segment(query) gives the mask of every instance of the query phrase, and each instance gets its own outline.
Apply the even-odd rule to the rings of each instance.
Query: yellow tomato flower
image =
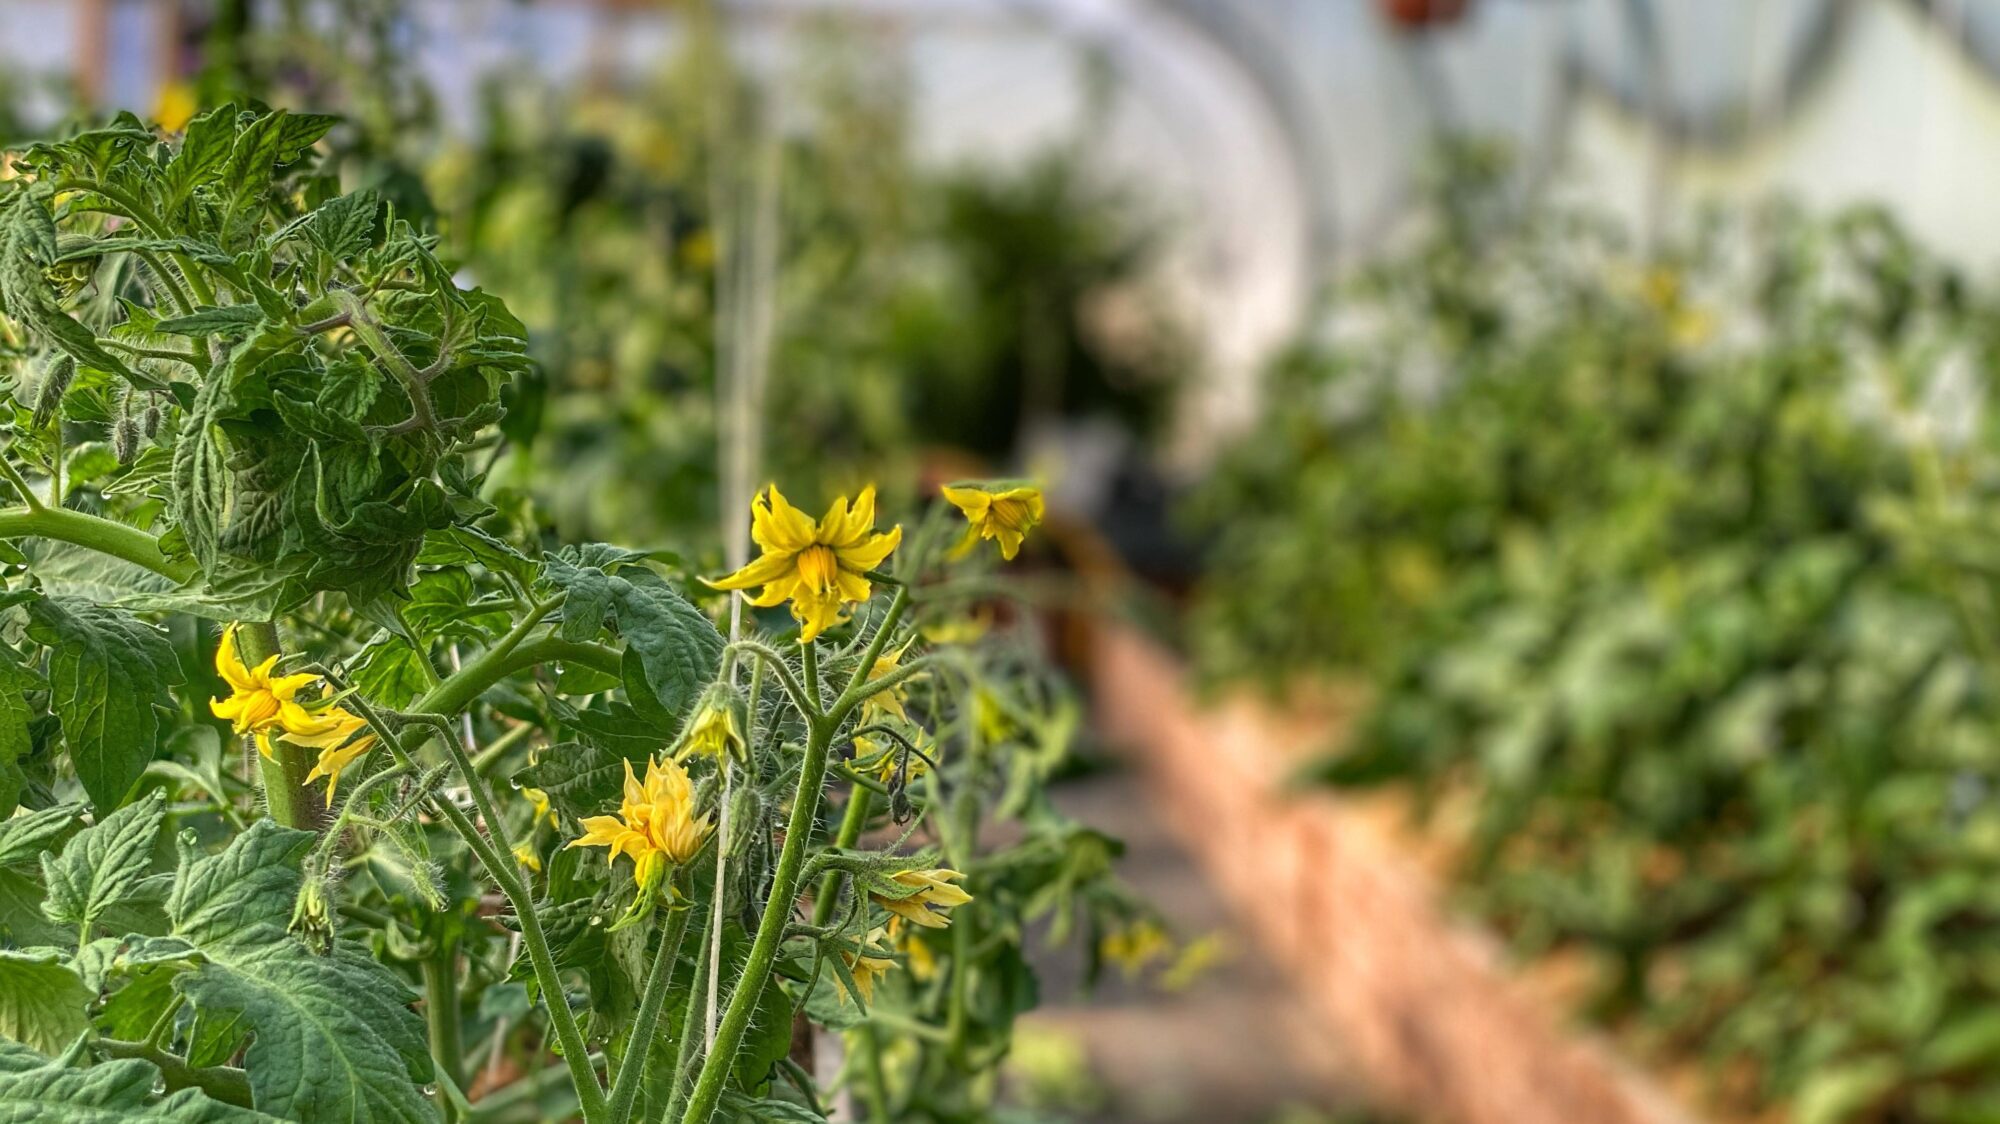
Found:
[[[865,725],[891,717],[907,723],[909,719],[902,702],[903,685],[866,696],[861,704],[858,725]],[[914,639],[877,658],[868,674],[868,681],[879,679],[895,671]],[[903,684],[925,677],[920,673]]]
[[[1148,964],[1171,953],[1173,947],[1171,938],[1157,923],[1143,919],[1106,935],[1099,941],[1098,952],[1103,960],[1118,967],[1127,979],[1135,978]]]
[[[898,899],[871,892],[871,899],[893,915],[914,925],[927,928],[945,928],[951,921],[945,911],[973,900],[971,895],[952,883],[964,877],[962,873],[943,868],[899,872],[890,876],[889,880],[916,892]],[[936,912],[928,907],[938,906]]]
[[[532,814],[529,826],[531,831],[545,819],[552,826],[557,826],[557,818],[551,807],[550,800],[546,792],[540,789],[521,785],[519,791],[531,806]]]
[[[373,733],[360,733],[366,725],[366,719],[333,705],[314,717],[330,726],[321,733],[306,735],[287,733],[285,739],[321,749],[320,754],[313,768],[303,780],[308,785],[321,777],[327,780],[326,805],[331,806],[339,778],[343,770],[365,757],[379,741]]]
[[[619,814],[584,818],[581,822],[586,834],[572,841],[569,846],[607,846],[614,861],[621,853],[631,856],[635,864],[635,880],[644,888],[664,872],[664,864],[684,865],[698,853],[710,832],[709,816],[695,816],[692,782],[684,769],[674,761],[649,760],[644,784],[635,777],[630,762],[626,761],[623,799]]]
[[[228,698],[210,700],[213,715],[230,721],[236,735],[255,734],[260,753],[267,758],[272,756],[271,740],[273,735],[310,744],[324,744],[310,740],[323,738],[335,729],[339,720],[326,714],[313,714],[295,699],[299,691],[316,680],[315,674],[271,675],[279,657],[274,654],[252,669],[239,655],[236,624],[225,628],[214,660],[217,672],[233,691]]]
[[[886,927],[886,933],[894,948],[906,956],[909,970],[913,979],[920,983],[927,982],[936,975],[938,964],[936,955],[922,938],[916,926],[905,925],[901,917],[892,917]]]
[[[539,873],[542,869],[542,864],[538,853],[531,840],[523,840],[512,848],[512,854],[519,865],[533,872]]]
[[[195,91],[188,83],[177,80],[165,83],[158,91],[153,117],[165,133],[180,133],[200,109]]]
[[[869,932],[860,949],[854,951],[841,950],[840,955],[853,980],[854,989],[865,1003],[873,1003],[875,985],[878,979],[896,967],[894,959],[875,947],[877,940],[884,936],[884,931],[878,928]],[[843,1007],[848,1003],[848,995],[845,989],[841,989],[840,1002]]]
[[[810,642],[840,618],[842,604],[866,601],[873,589],[865,573],[880,565],[901,541],[901,526],[875,534],[875,494],[872,484],[850,503],[845,496],[835,501],[816,525],[808,515],[788,503],[774,484],[753,503],[751,536],[763,552],[759,558],[730,575],[706,583],[716,589],[741,590],[760,585],[764,587],[749,603],[764,608],[789,600],[792,615],[801,625],[801,642]]]
[[[1042,493],[1036,487],[1023,486],[994,491],[984,485],[946,485],[942,490],[944,498],[959,508],[968,520],[968,530],[955,551],[960,554],[967,552],[977,541],[989,539],[998,541],[1003,559],[1015,558],[1026,535],[1043,521],[1045,511]]]

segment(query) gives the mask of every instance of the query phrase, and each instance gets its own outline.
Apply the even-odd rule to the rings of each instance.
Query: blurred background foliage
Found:
[[[441,251],[469,279],[502,297],[526,322],[541,372],[515,386],[498,477],[531,496],[561,535],[661,545],[708,541],[717,522],[715,380],[735,317],[766,315],[768,383],[762,390],[763,472],[810,498],[882,480],[887,504],[903,503],[920,481],[1018,469],[1033,433],[1090,418],[1143,441],[1161,432],[1186,358],[1166,303],[1149,289],[1162,228],[1133,190],[1088,170],[1089,125],[1024,165],[925,167],[911,153],[903,77],[829,19],[811,29],[777,81],[758,83],[721,46],[711,10],[692,4],[682,47],[650,76],[558,86],[529,72],[487,76],[471,128],[451,129],[406,52],[396,4],[342,4],[348,35],[326,36],[311,5],[225,7],[207,31],[206,67],[190,82],[199,104],[245,96],[342,112],[350,122],[334,136],[335,162],[350,189],[371,186],[442,233]]]
[[[1531,954],[1572,953],[1596,968],[1586,1005],[1664,1058],[1703,1058],[1721,1102],[1748,1111],[1789,1103],[1799,1120],[1983,1120],[2000,1107],[2000,963],[1991,934],[2000,913],[2000,810],[1987,791],[2000,757],[1997,733],[1994,420],[1978,376],[1996,362],[1996,293],[1940,263],[1874,209],[1815,220],[1782,206],[1712,217],[1687,241],[1645,259],[1587,214],[1505,205],[1492,151],[1476,145],[1445,154],[1426,231],[1347,287],[1327,335],[1303,343],[1273,371],[1268,413],[1191,506],[1218,546],[1196,604],[1189,647],[1213,677],[1279,688],[1309,672],[1368,683],[1373,699],[1358,730],[1318,774],[1338,786],[1408,783],[1433,827],[1458,843],[1462,896]]]

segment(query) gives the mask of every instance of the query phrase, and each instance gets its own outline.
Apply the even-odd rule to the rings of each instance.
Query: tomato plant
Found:
[[[873,1119],[981,1119],[1014,1018],[1036,995],[1023,950],[1030,921],[1052,915],[1055,940],[1140,923],[1146,914],[1109,876],[1116,843],[1056,814],[1042,791],[1076,730],[1077,705],[1037,659],[1032,625],[967,627],[1006,585],[988,570],[1033,532],[1042,510],[1031,485],[962,482],[901,525],[878,516],[872,487],[809,517],[770,487],[746,516],[761,556],[734,575],[694,575],[671,553],[554,540],[527,504],[493,505],[484,475],[502,448],[503,393],[531,373],[524,328],[496,296],[460,286],[427,235],[376,192],[342,193],[316,160],[332,118],[226,105],[166,138],[134,117],[11,153],[0,191],[0,308],[12,385],[0,471],[14,502],[0,518],[0,884],[0,1095],[17,1119],[401,1121],[821,1119],[833,1084],[855,1087]],[[842,1074],[812,1072],[814,1033],[839,1035],[848,1048]],[[717,589],[743,589],[724,633]]]

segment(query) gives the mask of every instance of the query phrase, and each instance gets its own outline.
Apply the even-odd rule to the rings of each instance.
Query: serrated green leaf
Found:
[[[60,805],[12,817],[0,822],[0,867],[30,864],[38,865],[42,854],[56,846],[77,826],[81,810],[79,805]]]
[[[53,1062],[33,1068],[13,1069],[0,1065],[0,1120],[10,1124],[273,1124],[270,1116],[214,1100],[198,1089],[185,1089],[155,1100],[152,1092],[160,1072],[145,1061],[132,1059],[107,1062],[80,1069]]]
[[[545,555],[543,572],[546,580],[566,593],[561,610],[561,633],[564,639],[574,642],[584,642],[594,639],[600,631],[612,605],[611,576],[596,566],[575,564],[555,554]]]
[[[351,676],[353,684],[363,695],[379,704],[398,709],[407,708],[431,687],[432,680],[425,657],[399,636],[383,633],[359,654]]]
[[[545,791],[554,807],[575,819],[600,813],[607,805],[614,803],[622,785],[626,764],[633,764],[643,772],[644,755],[628,757],[606,748],[586,743],[570,742],[552,746],[541,752],[536,764],[525,769],[518,779],[521,784]]]
[[[58,855],[43,854],[42,867],[47,896],[41,908],[52,922],[88,932],[108,910],[131,897],[147,873],[153,848],[165,819],[165,794],[156,789],[148,798],[123,807],[71,837]]]
[[[12,816],[28,779],[19,762],[33,752],[33,740],[30,727],[34,712],[27,699],[27,691],[41,687],[40,678],[20,663],[17,654],[10,648],[0,644],[0,817]],[[5,854],[6,823],[0,821],[0,856]],[[0,866],[5,864],[5,857],[0,857]]]
[[[724,640],[712,621],[655,572],[632,564],[645,555],[592,544],[545,555],[543,571],[546,581],[568,592],[562,607],[564,639],[580,642],[594,637],[609,617],[627,643],[626,662],[637,671],[626,675],[626,685],[635,705],[670,716],[681,714],[718,671]],[[616,573],[606,572],[610,566],[624,566]]]
[[[175,208],[197,189],[210,183],[218,176],[228,160],[240,122],[240,110],[232,103],[212,109],[192,119],[185,129],[181,145],[168,165],[166,176],[169,210]]]
[[[155,752],[159,720],[154,706],[165,700],[167,686],[182,682],[182,672],[169,642],[162,631],[123,611],[71,598],[43,597],[28,603],[30,637],[49,648],[49,678],[52,702],[80,780],[97,808],[104,812],[123,804]]]
[[[373,240],[379,200],[373,191],[362,191],[347,195],[336,196],[280,230],[276,240],[299,237],[326,255],[335,259],[350,257],[367,249]]]
[[[159,321],[154,328],[156,333],[194,337],[205,337],[218,334],[239,335],[256,327],[265,321],[264,310],[253,304],[200,308],[189,314]]]
[[[711,620],[657,575],[646,569],[633,569],[617,575],[613,591],[619,630],[626,642],[628,652],[637,654],[651,699],[671,715],[683,715],[718,672],[725,641]],[[643,692],[635,694],[635,701],[647,695]],[[628,694],[634,687],[628,675]]]
[[[87,1008],[94,994],[57,949],[31,951],[0,949],[0,1035],[47,1053],[61,1052],[85,1030],[88,1024]]]
[[[261,819],[219,855],[203,857],[183,838],[180,872],[167,906],[175,935],[196,944],[208,961],[176,978],[175,986],[201,1016],[240,1019],[252,1037],[245,1060],[258,1109],[308,1124],[398,1124],[435,1121],[434,1107],[419,1087],[433,1076],[422,1020],[408,1007],[415,996],[403,980],[358,950],[338,946],[330,955],[316,955],[286,931],[300,883],[299,864],[316,837]]]

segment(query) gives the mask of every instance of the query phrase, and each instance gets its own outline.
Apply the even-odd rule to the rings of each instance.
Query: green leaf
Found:
[[[627,643],[627,667],[636,662],[636,673],[626,675],[628,693],[643,710],[661,710],[668,716],[681,714],[712,680],[719,667],[724,640],[712,621],[656,573],[633,563],[646,555],[596,544],[544,555],[545,579],[568,592],[562,609],[564,639],[582,642],[595,636],[609,616]],[[616,573],[607,572],[609,567],[624,567]]]
[[[178,588],[173,581],[149,569],[101,552],[53,540],[38,540],[29,544],[29,564],[43,594],[102,604],[119,604],[133,599],[165,594]]]
[[[544,573],[548,581],[566,592],[561,611],[563,639],[573,642],[583,642],[595,639],[612,606],[611,576],[596,566],[575,565],[553,553],[544,558]]]
[[[47,894],[42,909],[51,921],[74,928],[92,929],[107,910],[131,897],[148,870],[153,848],[165,818],[165,793],[155,789],[147,799],[129,804],[73,836],[58,855],[43,854],[42,865]]]
[[[198,188],[212,182],[220,173],[227,161],[240,123],[240,110],[232,103],[209,110],[188,122],[180,148],[168,165],[166,176],[169,209],[176,207]]]
[[[20,663],[17,654],[10,648],[0,644],[0,817],[12,816],[29,779],[19,763],[33,752],[33,742],[30,727],[34,712],[26,696],[27,691],[41,687],[40,678]],[[5,854],[6,822],[0,822],[0,856]]]
[[[239,1019],[252,1036],[245,1063],[258,1109],[307,1124],[367,1124],[435,1121],[435,1110],[419,1086],[433,1078],[423,1022],[408,1006],[416,996],[402,979],[357,949],[340,945],[327,955],[317,955],[286,931],[300,884],[299,865],[316,837],[261,819],[217,856],[199,856],[190,837],[182,837],[180,870],[167,907],[175,934],[198,945],[207,961],[174,983],[201,1017]]]
[[[79,805],[59,805],[0,821],[0,867],[37,863],[41,855],[55,846],[76,826],[81,809]]]
[[[637,653],[652,700],[670,714],[683,715],[718,672],[725,640],[710,619],[657,575],[646,569],[633,569],[617,576],[613,590],[619,629],[629,653]],[[634,687],[628,676],[628,694]]]
[[[427,671],[427,658],[399,636],[385,632],[360,653],[351,677],[354,685],[366,697],[391,708],[406,709],[429,689],[432,681]]]
[[[165,700],[167,686],[183,681],[181,670],[165,633],[126,612],[67,597],[43,597],[28,603],[30,637],[49,648],[49,674],[52,702],[80,780],[96,808],[107,811],[123,804],[154,754],[158,735],[156,704]]]
[[[58,1062],[18,1070],[0,1065],[0,1119],[12,1124],[268,1124],[272,1117],[217,1101],[197,1089],[185,1089],[155,1100],[152,1093],[160,1072],[145,1061],[130,1059],[106,1062],[80,1069]]]
[[[455,526],[428,533],[416,561],[421,566],[480,565],[492,572],[508,574],[525,583],[533,581],[539,569],[535,562],[506,542],[471,527]]]
[[[94,994],[57,949],[27,950],[0,949],[0,1035],[50,1054],[64,1051],[88,1026],[87,1008]]]
[[[575,819],[598,813],[614,801],[621,790],[626,763],[641,765],[646,756],[629,757],[589,743],[561,743],[542,751],[536,764],[523,771],[517,780],[524,785],[540,789],[549,795],[553,806]]]
[[[161,379],[138,374],[98,344],[96,334],[64,311],[43,271],[57,255],[54,221],[45,204],[49,193],[40,187],[14,190],[0,201],[0,310],[85,366],[119,376],[137,385],[157,388],[165,385]]]
[[[265,316],[263,310],[253,304],[214,307],[203,307],[187,315],[160,321],[154,328],[157,333],[196,337],[203,337],[219,334],[238,335],[264,322]]]
[[[367,249],[373,243],[379,200],[373,191],[362,191],[347,195],[334,197],[306,215],[289,224],[278,233],[277,240],[298,237],[330,257],[338,259],[350,257]]]
[[[726,1090],[721,1100],[720,1111],[724,1120],[777,1124],[827,1124],[826,1119],[805,1106],[773,1098],[756,1098],[734,1090]]]

